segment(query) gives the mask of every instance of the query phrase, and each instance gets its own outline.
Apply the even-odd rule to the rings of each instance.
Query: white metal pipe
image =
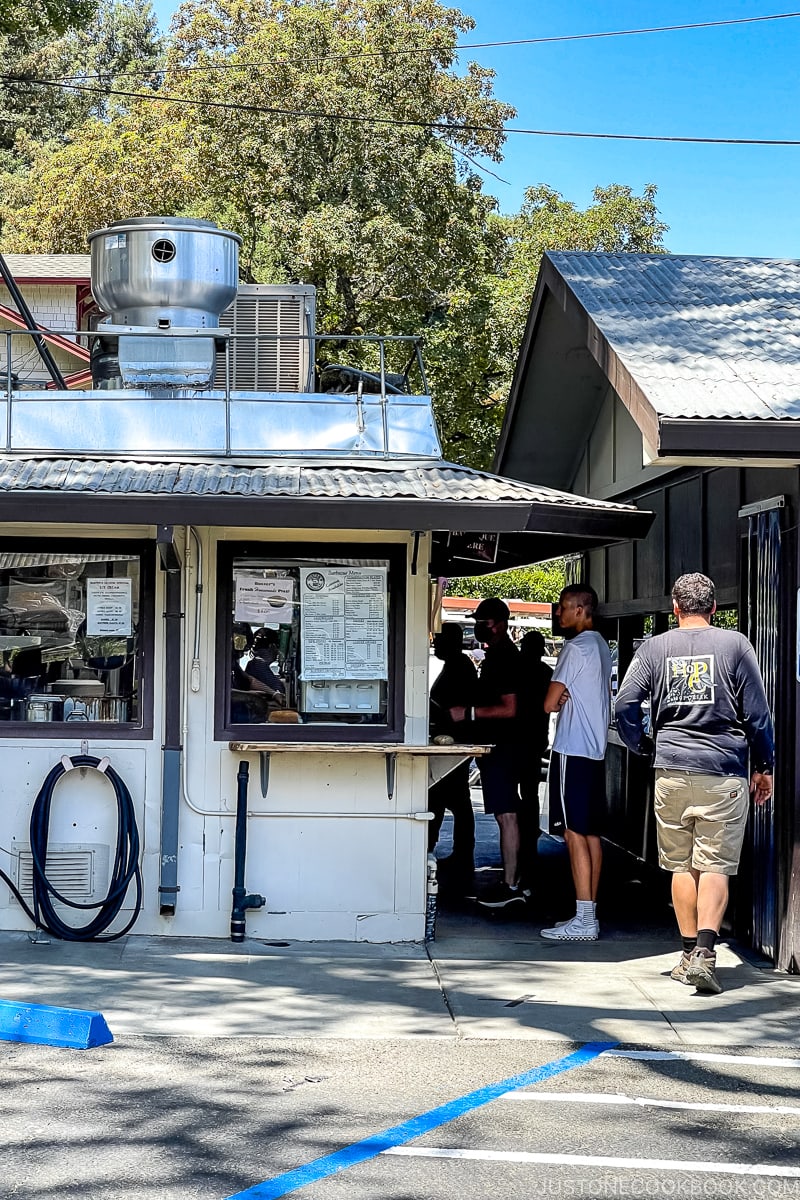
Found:
[[[354,819],[356,818],[398,820],[431,821],[435,815],[429,811],[406,813],[342,812],[344,811],[268,811],[248,810],[248,817],[313,818],[323,818],[327,819],[338,818]],[[225,813],[212,814],[218,815],[232,816],[236,813]]]
[[[192,566],[191,549],[191,538],[195,541],[197,561],[194,565],[195,580],[194,631],[193,657],[190,663],[188,656],[188,639],[185,632],[188,621],[184,620],[184,654],[185,672],[189,678],[184,680],[182,703],[183,710],[182,725],[182,737],[183,751],[181,765],[181,782],[182,798],[187,807],[198,815],[215,817],[235,816],[235,810],[204,810],[194,803],[189,796],[187,784],[188,772],[189,738],[188,699],[189,690],[199,692],[201,680],[199,656],[200,646],[203,578],[202,573],[203,563],[201,542],[194,527],[187,525],[185,531],[184,594],[184,612],[188,618],[189,583]],[[192,686],[196,680],[197,686]]]

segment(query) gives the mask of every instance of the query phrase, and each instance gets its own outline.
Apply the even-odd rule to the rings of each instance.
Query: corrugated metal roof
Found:
[[[800,419],[800,261],[789,260],[667,255],[552,252],[550,259],[660,416],[667,418]]]
[[[316,499],[367,499],[489,503],[495,502],[550,505],[611,514],[635,512],[630,506],[580,497],[550,488],[520,482],[446,462],[413,464],[385,462],[380,464],[338,465],[281,462],[245,465],[226,462],[140,463],[127,461],[66,459],[25,460],[8,457],[0,458],[0,493],[71,493],[143,496],[166,495],[238,497],[284,497]]]
[[[5,254],[4,258],[12,274],[19,283],[27,280],[56,279],[75,282],[88,280],[90,276],[91,255],[65,254]]]

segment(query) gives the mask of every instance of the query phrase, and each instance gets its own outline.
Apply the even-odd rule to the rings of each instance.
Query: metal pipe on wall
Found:
[[[164,737],[162,753],[161,844],[159,893],[161,915],[174,915],[179,890],[178,879],[179,815],[182,763],[181,720],[183,687],[181,675],[182,625],[182,571],[180,567],[166,570],[164,618],[165,637],[164,676]]]
[[[249,778],[249,764],[244,759],[239,765],[237,776],[237,801],[234,856],[234,885],[232,893],[233,899],[230,936],[232,942],[243,942],[245,933],[245,918],[247,909],[263,907],[266,903],[264,895],[247,893],[244,883],[247,829],[247,797]]]

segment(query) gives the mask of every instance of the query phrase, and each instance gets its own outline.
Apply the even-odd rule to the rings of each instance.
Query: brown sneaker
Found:
[[[716,954],[702,949],[695,949],[690,956],[686,972],[686,982],[696,987],[699,992],[711,994],[718,994],[723,991],[715,972],[716,962]]]
[[[687,985],[691,986],[689,979],[687,977],[687,971],[690,961],[690,955],[683,951],[679,961],[669,974],[672,979]]]

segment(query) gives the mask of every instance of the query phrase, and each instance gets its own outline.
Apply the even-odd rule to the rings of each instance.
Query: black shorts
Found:
[[[553,751],[551,755],[549,774],[549,797],[550,833],[562,836],[567,829],[585,836],[600,836],[606,832],[607,820],[607,809],[605,779],[605,762],[572,755],[564,755]]]
[[[519,786],[518,752],[516,747],[498,745],[489,754],[478,758],[485,812],[494,815],[518,812],[520,803]]]

